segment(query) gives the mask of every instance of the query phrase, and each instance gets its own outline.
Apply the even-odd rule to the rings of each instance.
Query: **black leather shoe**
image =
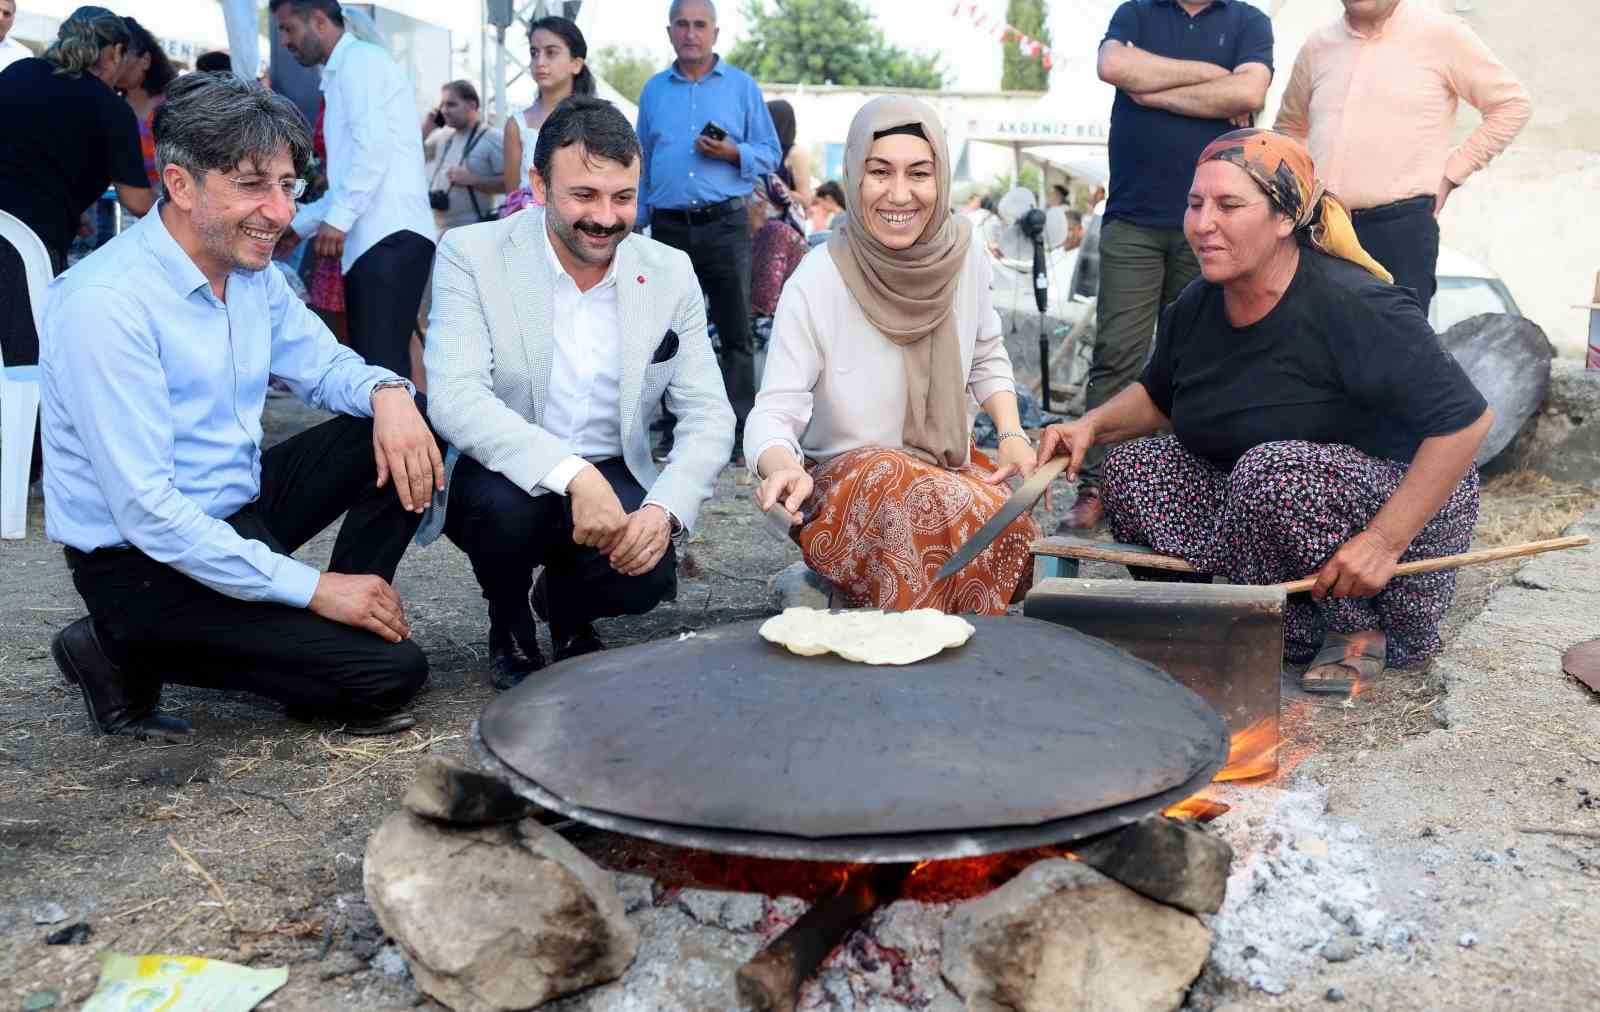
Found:
[[[396,733],[413,728],[417,722],[413,714],[405,709],[378,716],[354,718],[343,718],[291,706],[285,713],[292,720],[308,724],[325,723],[331,721],[338,725],[337,729],[353,736],[378,736]]]
[[[549,619],[547,576],[547,569],[541,569],[540,574],[536,580],[530,593],[530,602],[535,613],[539,619],[548,623]]]
[[[91,723],[103,734],[131,736],[143,740],[152,738],[181,744],[193,741],[193,728],[181,719],[155,712],[160,693],[160,682],[131,677],[113,662],[101,644],[91,618],[86,616],[58,632],[51,643],[52,656],[67,681],[80,688]]]
[[[495,604],[489,604],[490,627],[489,640],[492,668],[492,684],[496,691],[504,691],[518,685],[527,675],[544,668],[545,661],[537,641],[537,631],[531,615],[524,613],[520,635],[515,623],[506,621]]]
[[[402,710],[377,717],[357,720],[349,720],[345,722],[342,729],[344,733],[355,736],[378,736],[397,733],[413,728],[417,722],[412,712]]]
[[[565,636],[556,642],[554,659],[558,662],[591,653],[602,651],[606,649],[604,642],[600,639],[591,625],[586,623],[575,633]]]
[[[554,646],[556,662],[606,649],[605,644],[598,636],[590,623],[585,623],[574,631],[559,630],[551,624],[551,638]],[[545,576],[547,571],[542,571],[530,594],[530,600],[536,614],[543,621],[549,622],[548,588]]]

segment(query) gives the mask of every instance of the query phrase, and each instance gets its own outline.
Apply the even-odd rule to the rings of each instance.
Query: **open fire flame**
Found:
[[[1290,704],[1282,715],[1263,719],[1231,737],[1228,760],[1213,779],[1213,783],[1244,781],[1262,784],[1269,783],[1291,772],[1305,754],[1285,750],[1282,725],[1294,725],[1303,715],[1308,703],[1298,701]],[[1229,806],[1217,800],[1211,788],[1206,788],[1195,795],[1164,810],[1162,814],[1171,818],[1207,822],[1228,811]]]

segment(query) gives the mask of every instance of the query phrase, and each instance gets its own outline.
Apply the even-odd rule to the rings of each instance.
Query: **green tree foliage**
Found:
[[[727,58],[762,82],[935,89],[943,88],[946,77],[936,55],[913,53],[889,44],[862,0],[746,0],[744,11],[749,30]]]
[[[631,102],[637,104],[642,89],[651,76],[665,67],[666,63],[642,52],[612,45],[604,47],[592,53],[590,61],[596,74],[601,77]]]
[[[998,204],[1001,198],[1012,189],[1020,186],[1038,195],[1043,185],[1043,177],[1038,165],[1027,164],[1022,167],[1020,176],[1009,174],[995,177],[981,192]]]
[[[1002,88],[1006,90],[1048,91],[1048,73],[1038,56],[1025,56],[1019,49],[1015,37],[1003,42],[1003,65]],[[1007,23],[1020,32],[1048,46],[1050,42],[1048,27],[1048,8],[1045,0],[1009,0],[1007,10]]]

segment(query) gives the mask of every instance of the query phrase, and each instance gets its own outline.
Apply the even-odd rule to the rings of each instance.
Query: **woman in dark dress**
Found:
[[[1453,572],[1394,578],[1397,563],[1467,551],[1478,512],[1478,476],[1472,460],[1492,421],[1486,402],[1440,344],[1414,298],[1359,246],[1344,207],[1316,181],[1311,157],[1296,140],[1252,128],[1223,135],[1202,153],[1191,189],[1184,231],[1202,266],[1202,273],[1162,315],[1154,353],[1140,381],[1082,420],[1046,429],[1039,456],[1071,455],[1070,478],[1091,444],[1118,444],[1106,458],[1105,504],[1114,537],[1184,558],[1201,571],[1239,583],[1268,584],[1317,574],[1317,589],[1289,601],[1285,652],[1291,661],[1312,663],[1302,682],[1310,691],[1345,692],[1389,666],[1416,667],[1439,646],[1438,627],[1455,589]],[[1172,435],[1138,439],[1170,427]]]
[[[0,165],[0,208],[22,220],[39,236],[49,251],[55,272],[65,271],[67,250],[79,230],[83,211],[92,207],[109,186],[115,188],[119,202],[134,215],[146,215],[155,200],[140,154],[138,124],[133,110],[114,92],[127,64],[132,37],[122,19],[101,7],[80,7],[59,26],[58,37],[41,59],[20,59],[0,74]]]

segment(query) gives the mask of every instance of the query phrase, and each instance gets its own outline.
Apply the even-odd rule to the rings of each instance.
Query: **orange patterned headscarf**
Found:
[[[1287,135],[1259,128],[1247,128],[1224,134],[1204,149],[1196,164],[1221,160],[1237,166],[1251,176],[1279,211],[1294,220],[1297,231],[1306,231],[1314,247],[1330,255],[1356,263],[1386,283],[1393,284],[1393,275],[1364,250],[1355,233],[1348,210],[1316,177],[1313,159],[1305,147]]]

